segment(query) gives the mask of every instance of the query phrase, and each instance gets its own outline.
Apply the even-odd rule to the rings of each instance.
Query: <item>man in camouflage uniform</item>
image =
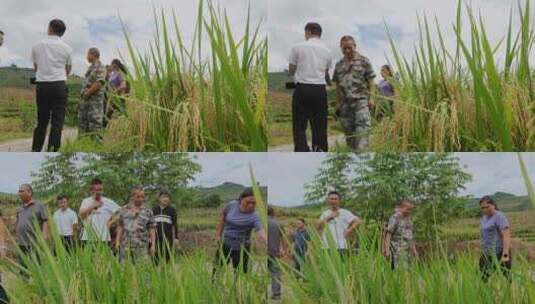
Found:
[[[417,257],[418,255],[413,238],[413,225],[410,217],[412,212],[413,204],[410,200],[404,199],[397,203],[395,215],[391,216],[386,227],[386,232],[383,247],[383,252],[384,256],[390,259],[392,270],[396,269],[401,264],[407,267],[411,261],[411,257]]]
[[[78,119],[79,117],[79,131],[80,135],[87,133],[94,133],[99,131],[103,128],[104,110],[104,98],[105,84],[106,70],[104,65],[102,65],[99,59],[100,53],[97,48],[89,48],[87,55],[87,61],[91,64],[86,73],[81,93],[81,100],[79,106]]]
[[[356,151],[367,148],[370,124],[371,119],[369,109],[373,104],[370,93],[375,87],[373,80],[376,76],[373,70],[369,59],[360,54],[356,50],[356,44],[354,38],[350,36],[343,36],[341,40],[340,44],[344,57],[335,66],[333,80],[336,84],[337,90],[337,106],[336,113],[341,123],[344,130],[348,147]]]
[[[150,249],[150,254],[155,254],[155,249],[156,227],[151,209],[144,206],[144,192],[142,188],[137,187],[132,190],[130,197],[130,202],[125,206],[120,209],[117,223],[118,227],[116,241],[116,246],[119,250],[120,261],[124,261],[127,257],[135,261],[148,258]]]

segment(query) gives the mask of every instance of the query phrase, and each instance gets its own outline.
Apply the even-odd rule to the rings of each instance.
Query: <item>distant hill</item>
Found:
[[[30,78],[35,76],[35,71],[31,68],[23,68],[12,65],[8,67],[0,67],[0,87],[4,86],[9,87],[28,88],[32,88],[32,85],[30,83]],[[70,75],[68,81],[70,83],[81,83],[82,78],[76,75]]]
[[[494,199],[498,206],[501,211],[508,212],[516,212],[530,210],[534,209],[530,201],[528,196],[517,196],[513,194],[504,192],[497,192],[490,196]],[[316,211],[321,209],[325,207],[325,204],[322,203],[318,204],[308,204],[287,208],[288,209],[296,209],[306,211]],[[479,210],[479,202],[480,198],[470,198],[467,203],[466,208],[470,209]]]
[[[220,185],[212,187],[199,187],[198,189],[202,198],[208,197],[208,196],[216,194],[221,198],[223,202],[227,202],[233,199],[238,198],[241,193],[245,188],[245,186],[239,184],[228,182],[226,182]],[[261,190],[263,194],[264,199],[267,199],[267,187],[261,185]]]
[[[528,196],[517,196],[513,194],[502,192],[497,192],[490,196],[494,199],[498,206],[500,210],[505,212],[524,211],[529,210],[534,208],[530,201]],[[467,206],[469,208],[478,208],[480,198],[474,198],[470,200]]]
[[[291,80],[289,76],[288,77],[288,72],[271,72],[273,73],[268,73],[268,89],[271,90],[280,91],[284,91],[286,90],[285,86],[286,82],[290,81]]]
[[[0,86],[6,86],[24,88],[31,88],[30,82],[30,78],[34,76],[34,70],[30,68],[21,68],[14,66],[8,67],[0,67]]]

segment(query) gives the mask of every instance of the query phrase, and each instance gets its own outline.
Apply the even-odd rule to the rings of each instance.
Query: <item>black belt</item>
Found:
[[[299,83],[299,82],[295,84],[301,86],[307,86],[320,87],[324,87],[327,85],[325,84],[313,84]]]

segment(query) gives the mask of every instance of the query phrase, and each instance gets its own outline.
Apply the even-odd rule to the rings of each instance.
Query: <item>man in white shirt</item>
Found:
[[[91,181],[90,188],[91,196],[82,201],[79,213],[80,218],[83,220],[84,226],[81,238],[82,243],[93,242],[92,241],[109,243],[111,239],[108,223],[114,213],[115,213],[121,208],[114,201],[103,196],[103,183],[100,179],[96,178]]]
[[[294,77],[294,81],[296,85],[292,102],[293,131],[294,147],[295,152],[310,152],[306,136],[306,130],[310,121],[312,133],[312,151],[321,152],[319,151],[328,152],[327,129],[327,119],[328,109],[326,87],[329,77],[329,70],[332,65],[332,56],[330,51],[321,41],[322,29],[320,25],[316,23],[308,23],[305,27],[305,37],[306,41],[296,44],[292,49],[289,58],[289,74]]]
[[[62,41],[61,38],[65,32],[66,28],[65,24],[60,19],[53,19],[49,24],[47,37],[35,44],[32,48],[31,56],[36,73],[36,92],[37,114],[37,125],[34,131],[32,147],[32,152],[40,152],[44,144],[48,124],[50,121],[51,126],[48,144],[48,151],[54,152],[60,149],[61,141],[61,135],[63,126],[68,95],[66,84],[67,76],[71,73],[72,61],[71,56],[72,52],[72,48]]]
[[[78,216],[72,209],[68,207],[69,204],[67,196],[61,195],[57,197],[57,202],[59,209],[54,212],[53,217],[55,223],[65,248],[69,251],[74,247],[75,241],[75,233],[78,228]]]
[[[340,207],[341,201],[339,192],[334,191],[330,191],[326,200],[330,208],[322,213],[316,225],[319,232],[323,232],[322,236],[323,238],[323,247],[328,248],[332,245],[336,246],[336,248],[341,254],[343,256],[347,253],[348,249],[347,239],[351,234],[362,222],[359,218],[349,211]],[[328,226],[328,230],[324,231],[325,226]]]

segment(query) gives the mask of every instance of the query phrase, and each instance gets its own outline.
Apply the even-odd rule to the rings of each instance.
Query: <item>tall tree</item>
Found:
[[[196,200],[196,190],[187,186],[201,169],[200,165],[194,162],[188,154],[184,153],[104,153],[102,154],[60,154],[49,157],[34,176],[33,182],[34,186],[41,196],[47,197],[61,193],[69,195],[77,203],[83,197],[88,195],[88,185],[91,179],[98,177],[104,181],[106,195],[112,198],[121,204],[126,203],[129,192],[132,187],[138,185],[145,187],[149,193],[149,200],[153,200],[156,192],[162,187],[167,189],[171,192],[175,205],[188,204]]]
[[[459,198],[459,192],[472,177],[464,172],[456,157],[452,154],[436,153],[377,153],[373,154],[360,155],[347,162],[345,168],[338,167],[332,171],[332,162],[341,166],[341,161],[333,161],[337,156],[328,157],[315,180],[307,190],[307,197],[317,197],[318,193],[324,193],[330,181],[344,184],[344,186],[336,185],[336,187],[345,191],[343,195],[345,206],[352,209],[362,217],[366,219],[380,224],[384,223],[394,211],[394,205],[396,201],[405,198],[413,200],[415,204],[414,215],[415,228],[418,236],[427,239],[434,237],[440,224],[450,219],[461,211],[464,199]],[[327,179],[328,173],[345,172],[342,177]]]
[[[353,168],[353,164],[355,160],[355,154],[351,153],[339,152],[341,153],[330,153],[322,163],[321,167],[314,179],[310,184],[305,185],[305,201],[308,203],[318,203],[324,201],[328,192],[334,190],[340,193],[344,197],[350,193],[350,181]]]

